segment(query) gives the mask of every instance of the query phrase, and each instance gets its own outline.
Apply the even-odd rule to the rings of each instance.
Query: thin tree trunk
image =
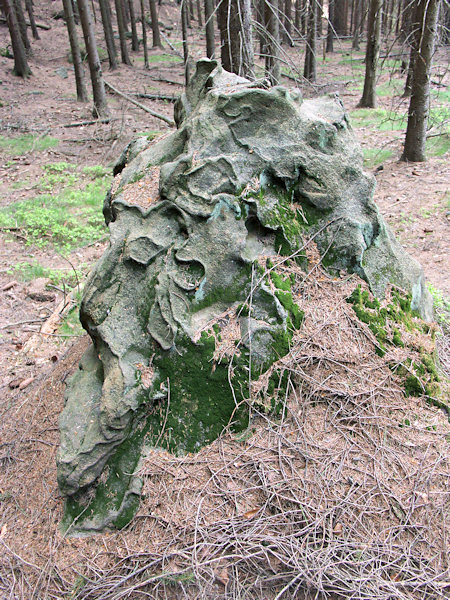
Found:
[[[439,0],[419,0],[417,5],[415,22],[421,23],[420,34],[418,38],[418,43],[415,47],[415,53],[412,92],[408,114],[408,121],[403,152],[401,160],[406,161],[420,162],[425,160],[425,154],[426,132],[429,113],[431,68],[437,29],[437,22],[439,7]]]
[[[121,59],[122,63],[131,66],[131,61],[129,57],[127,46],[126,34],[123,15],[123,0],[115,0],[116,14],[119,34],[121,53]]]
[[[66,24],[68,32],[70,46],[75,75],[77,98],[78,102],[88,102],[88,96],[85,81],[84,71],[81,56],[72,4],[71,0],[63,0],[63,6]]]
[[[360,23],[361,15],[360,17],[361,9],[361,0],[355,0],[354,8],[353,25],[353,32],[352,49],[357,51],[360,50]]]
[[[218,8],[218,18],[221,40],[221,62],[225,70],[241,75],[250,79],[254,79],[253,45],[251,31],[251,5],[250,0],[223,0]]]
[[[294,46],[292,38],[292,0],[284,0],[284,41],[292,47]]]
[[[152,27],[153,47],[157,47],[162,48],[163,46],[161,40],[160,32],[159,27],[158,14],[155,0],[149,0],[150,13],[151,19]]]
[[[309,5],[308,22],[308,35],[306,45],[304,68],[304,77],[311,82],[316,82],[316,48],[317,20],[317,13],[318,15],[317,7],[314,0],[312,0]]]
[[[107,50],[109,62],[110,69],[113,70],[117,68],[117,53],[114,40],[114,36],[112,26],[110,15],[110,11],[108,9],[108,4],[109,0],[99,0],[101,15],[102,22]]]
[[[189,9],[187,5],[187,0],[181,0],[181,23],[183,42],[182,40],[183,47],[183,51],[185,74],[185,85],[188,86],[190,78],[189,59],[188,36],[188,13]]]
[[[266,76],[272,85],[278,85],[281,77],[281,70],[279,58],[280,37],[279,28],[279,21],[278,14],[279,0],[266,0],[265,11],[265,19],[267,35],[264,51],[265,57],[265,70]]]
[[[201,29],[203,26],[202,14],[201,9],[201,4],[200,0],[196,0],[197,14],[198,21],[198,25]]]
[[[215,59],[215,44],[214,21],[214,0],[204,0],[205,17],[206,37],[206,51],[208,59]]]
[[[294,23],[295,33],[298,35],[300,32],[301,22],[300,24],[301,8],[301,0],[295,0],[294,7],[294,15],[295,13],[294,19]]]
[[[144,49],[144,68],[149,69],[148,51],[147,40],[147,32],[146,28],[145,15],[144,0],[140,0],[141,21],[142,27],[143,51]]]
[[[5,15],[10,35],[14,58],[14,67],[13,71],[15,75],[25,78],[29,77],[32,74],[27,61],[26,51],[23,43],[12,0],[3,0],[2,4]]]
[[[34,39],[39,40],[40,38],[37,28],[34,13],[32,0],[25,0],[26,9],[28,14],[31,28],[33,37]]]
[[[13,0],[13,3],[17,20],[19,27],[20,32],[25,50],[28,56],[31,56],[32,52],[31,45],[28,38],[27,31],[27,27],[22,7],[21,0]]]
[[[358,107],[375,108],[376,104],[376,79],[380,45],[381,14],[382,12],[382,0],[371,0],[369,10],[368,31],[368,35],[365,58],[365,76],[363,94]]]
[[[77,3],[75,0],[71,0],[72,10],[74,16],[75,24],[79,25],[79,15]]]
[[[139,42],[137,34],[136,21],[134,6],[133,0],[128,0],[128,5],[130,17],[130,21],[132,34],[132,51],[136,52],[139,51]]]
[[[326,53],[335,51],[333,47],[334,33],[333,29],[334,11],[334,4],[335,0],[329,0],[329,13],[327,30]]]
[[[78,6],[83,34],[85,42],[93,91],[94,105],[93,116],[99,118],[105,118],[109,116],[109,112],[107,104],[105,89],[100,62],[98,54],[94,28],[88,2],[87,0],[78,0]]]
[[[346,9],[345,8],[345,0],[334,0],[334,9],[333,18],[334,16],[333,24],[337,37],[347,35]]]

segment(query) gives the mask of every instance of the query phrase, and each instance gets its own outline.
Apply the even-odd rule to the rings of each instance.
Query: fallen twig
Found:
[[[157,94],[135,93],[131,94],[139,98],[144,98],[154,100],[161,100],[165,101],[174,102],[178,99],[178,96],[171,95]]]
[[[91,120],[87,121],[75,122],[63,125],[64,128],[71,128],[80,127],[97,124],[99,123],[102,124],[107,124],[116,119],[106,118],[108,119],[103,119]]]
[[[162,120],[171,126],[176,126],[173,120],[157,112],[150,109],[119,90],[105,80],[105,86],[113,92],[122,97],[131,103],[145,111],[153,116]]]

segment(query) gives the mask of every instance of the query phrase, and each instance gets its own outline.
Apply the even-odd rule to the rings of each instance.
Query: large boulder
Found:
[[[103,209],[111,234],[110,245],[86,282],[80,316],[92,342],[67,388],[66,404],[60,420],[61,442],[58,458],[58,483],[67,500],[63,526],[73,533],[126,525],[136,510],[141,485],[136,473],[143,447],[161,447],[173,452],[192,452],[215,439],[229,423],[237,430],[245,428],[255,381],[272,393],[275,411],[283,391],[283,376],[276,364],[288,353],[295,330],[301,327],[302,316],[291,294],[289,281],[278,276],[273,266],[282,255],[308,269],[304,240],[313,239],[320,251],[322,264],[332,271],[354,272],[367,281],[373,293],[381,298],[389,282],[410,291],[413,309],[430,319],[432,306],[424,286],[421,268],[401,249],[373,204],[374,178],[362,171],[362,156],[338,96],[303,101],[299,92],[279,87],[264,90],[239,77],[225,72],[213,61],[201,60],[192,81],[174,109],[178,130],[152,144],[141,138],[126,148],[115,169],[116,177]]]

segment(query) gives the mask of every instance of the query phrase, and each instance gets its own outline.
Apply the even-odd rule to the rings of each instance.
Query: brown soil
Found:
[[[448,425],[442,411],[415,398],[405,399],[386,364],[376,358],[366,330],[350,316],[345,301],[346,281],[337,292],[322,273],[308,291],[318,302],[305,331],[312,335],[299,340],[291,377],[304,381],[290,400],[285,417],[274,428],[262,414],[255,416],[255,434],[244,444],[228,434],[195,456],[180,458],[154,452],[144,464],[145,500],[131,529],[86,540],[63,538],[57,530],[63,505],[56,483],[55,458],[58,443],[57,420],[63,405],[64,381],[77,364],[87,340],[61,337],[57,330],[30,351],[30,338],[39,339],[39,330],[65,298],[54,289],[54,298],[41,301],[28,297],[30,284],[14,280],[8,271],[15,263],[33,259],[44,266],[65,267],[68,263],[50,248],[29,247],[21,236],[0,232],[0,548],[0,598],[139,598],[142,573],[155,578],[148,585],[151,598],[177,597],[237,598],[243,592],[238,583],[253,585],[270,571],[273,583],[251,597],[272,598],[292,580],[288,593],[297,595],[295,574],[302,571],[311,590],[345,591],[342,581],[365,576],[362,598],[381,598],[373,585],[387,585],[393,598],[445,598],[445,579],[429,580],[449,567],[446,554],[445,487]],[[141,132],[170,130],[167,125],[110,93],[111,123],[68,128],[63,125],[91,119],[91,105],[76,102],[74,77],[67,55],[67,35],[63,21],[51,19],[55,3],[34,2],[37,20],[51,25],[51,31],[40,31],[41,41],[33,41],[32,77],[25,81],[11,75],[12,61],[0,56],[0,133],[7,138],[26,133],[58,137],[58,147],[17,157],[0,156],[0,207],[35,195],[34,187],[46,163],[64,161],[80,165],[111,165],[128,142]],[[377,205],[410,253],[423,265],[428,281],[448,295],[450,291],[448,275],[448,157],[434,158],[419,166],[397,162],[403,134],[361,128],[355,131],[364,147],[388,147],[396,151],[377,174]],[[124,92],[175,94],[182,90],[183,70],[181,63],[155,61],[148,72],[138,60],[135,68],[122,66],[114,72],[105,71],[105,78]],[[348,110],[355,108],[361,93],[349,90],[353,74],[350,65],[338,64],[349,48],[347,43],[318,71],[321,91],[339,91]],[[75,250],[68,258],[73,265],[95,262],[103,253],[103,243]],[[179,40],[175,5],[164,1],[159,20],[176,28],[165,32],[172,41]],[[113,596],[114,583],[140,566],[143,571],[129,579],[129,591]],[[372,587],[363,566],[374,566],[380,546],[384,553]],[[399,582],[406,572],[421,587],[415,597]],[[158,112],[172,117],[172,104],[142,100]],[[294,534],[302,513],[305,546],[298,545]],[[341,563],[346,551],[358,558],[347,571]],[[10,44],[6,27],[0,24],[0,48]],[[195,33],[194,54],[199,55],[203,37]],[[69,72],[65,80],[54,71],[63,65]],[[192,585],[193,578],[204,583],[203,592]],[[327,531],[334,543],[320,545]],[[13,184],[26,180],[26,185],[17,190]],[[157,78],[178,81],[180,85],[163,82]],[[388,107],[391,101],[383,98],[380,105]],[[299,56],[288,50],[298,65]],[[150,57],[161,53],[150,49]]]

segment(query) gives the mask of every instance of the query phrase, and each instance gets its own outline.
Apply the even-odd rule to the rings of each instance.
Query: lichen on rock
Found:
[[[201,60],[190,85],[175,106],[177,131],[152,144],[141,138],[124,151],[115,169],[116,179],[105,202],[104,213],[110,229],[110,245],[86,282],[80,317],[93,342],[67,387],[66,404],[60,420],[61,444],[58,456],[58,483],[67,499],[63,527],[71,533],[98,531],[108,527],[123,527],[131,518],[137,506],[141,486],[136,473],[144,446],[162,447],[172,452],[192,452],[215,439],[229,423],[237,430],[247,427],[247,407],[253,383],[264,377],[270,394],[279,375],[274,363],[288,353],[295,329],[301,328],[302,316],[286,281],[279,280],[265,262],[280,255],[291,256],[306,267],[307,259],[302,250],[305,236],[315,239],[327,269],[354,272],[367,281],[374,295],[382,296],[388,283],[395,283],[410,292],[413,308],[429,319],[431,310],[420,267],[404,253],[381,218],[372,199],[374,179],[362,171],[362,157],[338,96],[303,101],[300,93],[280,87],[261,90],[243,78],[224,72],[214,61]]]

